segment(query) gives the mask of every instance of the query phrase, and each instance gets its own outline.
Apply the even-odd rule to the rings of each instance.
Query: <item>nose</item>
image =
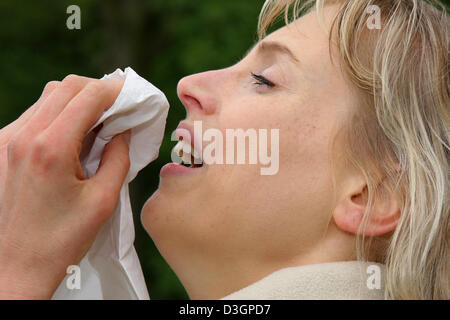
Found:
[[[218,75],[217,71],[206,71],[208,72],[199,73],[182,78],[178,83],[177,88],[177,93],[179,98],[185,107],[188,114],[192,114],[196,113],[208,115],[215,113],[218,107],[219,98],[214,88],[215,82],[217,82]]]

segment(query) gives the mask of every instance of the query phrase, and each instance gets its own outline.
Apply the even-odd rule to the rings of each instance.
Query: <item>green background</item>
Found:
[[[152,241],[141,226],[139,217],[142,206],[158,185],[160,168],[170,160],[170,151],[174,144],[170,139],[170,134],[176,127],[179,121],[185,118],[185,110],[175,94],[178,80],[187,75],[213,69],[219,69],[235,64],[256,41],[256,28],[258,16],[263,0],[151,0],[103,1],[85,0],[81,1],[43,0],[0,0],[0,128],[11,122],[36,101],[47,81],[61,80],[69,73],[98,78],[119,68],[130,66],[139,74],[161,89],[166,95],[171,105],[159,158],[142,171],[132,183],[130,189],[136,228],[136,247],[152,299],[178,299],[187,298],[186,292],[177,278],[159,254]],[[68,30],[66,26],[67,15],[66,8],[74,3],[81,8],[81,30]]]

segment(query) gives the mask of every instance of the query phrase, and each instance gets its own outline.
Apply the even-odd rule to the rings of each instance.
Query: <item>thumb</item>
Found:
[[[130,130],[128,130],[116,136],[105,146],[99,167],[95,175],[91,178],[94,184],[98,184],[103,189],[108,188],[113,199],[117,199],[119,197],[121,186],[122,186],[130,168],[129,149]]]

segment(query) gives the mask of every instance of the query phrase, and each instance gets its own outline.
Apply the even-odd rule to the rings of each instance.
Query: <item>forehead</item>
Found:
[[[329,54],[329,36],[328,31],[330,30],[332,22],[337,13],[338,8],[337,4],[324,7],[322,19],[320,23],[315,9],[285,26],[275,31],[264,38],[261,42],[276,42],[288,47],[291,52],[303,62],[307,64],[327,64],[331,62]],[[259,43],[252,49],[257,48]]]

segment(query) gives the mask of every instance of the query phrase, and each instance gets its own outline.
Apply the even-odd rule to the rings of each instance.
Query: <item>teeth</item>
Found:
[[[201,158],[196,150],[191,150],[193,149],[190,144],[182,140],[180,140],[175,146],[173,150],[175,152],[180,156],[183,162],[187,164],[193,164],[195,163],[191,160],[198,160],[194,162],[197,162],[202,163]]]

